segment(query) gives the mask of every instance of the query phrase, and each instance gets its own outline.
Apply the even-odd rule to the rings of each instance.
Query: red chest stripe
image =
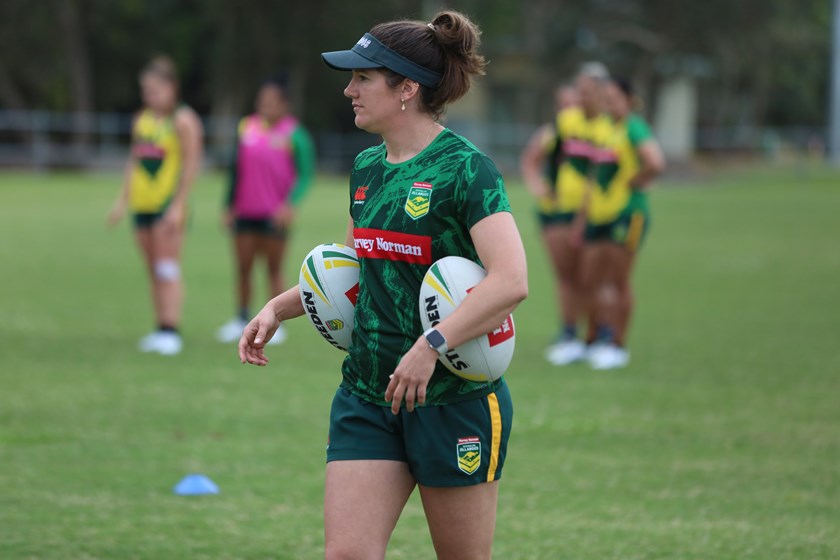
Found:
[[[431,238],[427,236],[421,236],[384,230],[364,228],[354,228],[354,247],[359,258],[384,259],[400,261],[416,264],[430,265],[432,261],[431,254]]]
[[[570,157],[591,158],[594,148],[592,145],[585,141],[569,138],[563,142],[563,150],[566,155]]]
[[[164,159],[166,154],[165,150],[151,143],[136,143],[132,149],[133,155],[141,159]]]

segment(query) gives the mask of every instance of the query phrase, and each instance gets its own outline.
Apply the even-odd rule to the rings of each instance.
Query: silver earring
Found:
[[[405,101],[401,99],[401,111],[405,111]]]

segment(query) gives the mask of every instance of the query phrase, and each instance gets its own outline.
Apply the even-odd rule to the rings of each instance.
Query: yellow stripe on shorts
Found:
[[[625,246],[631,251],[635,252],[638,248],[644,225],[644,215],[640,212],[634,212],[631,217],[630,223],[628,229],[628,233],[625,242]]]
[[[490,463],[488,469],[487,482],[494,481],[498,465],[500,448],[502,435],[502,419],[498,399],[495,392],[487,396],[490,413],[492,434],[491,441],[491,446]]]

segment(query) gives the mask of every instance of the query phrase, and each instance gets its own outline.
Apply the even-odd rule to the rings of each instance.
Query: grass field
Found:
[[[654,226],[637,268],[638,310],[632,336],[633,365],[621,372],[595,373],[582,366],[556,370],[542,360],[542,350],[556,328],[550,284],[526,194],[517,183],[509,187],[529,254],[531,297],[517,310],[518,351],[508,377],[517,410],[502,486],[494,557],[501,559],[838,559],[840,549],[840,174],[767,169],[662,185],[653,196]],[[329,403],[338,381],[341,353],[327,347],[306,322],[290,323],[290,343],[271,352],[274,361],[266,370],[239,365],[233,349],[213,342],[214,329],[232,315],[232,276],[227,239],[217,225],[222,177],[207,174],[198,186],[184,264],[188,290],[184,354],[173,358],[138,354],[135,341],[152,327],[145,281],[127,224],[108,233],[103,217],[120,182],[117,176],[5,173],[0,180],[0,559],[307,559],[321,556],[324,451]],[[342,180],[321,178],[302,209],[287,271],[294,276],[300,259],[315,244],[343,238],[347,193]],[[418,498],[414,495],[395,532],[388,558],[422,559],[434,557]],[[188,472],[203,472],[220,485],[221,495],[195,498],[174,496],[172,486]]]

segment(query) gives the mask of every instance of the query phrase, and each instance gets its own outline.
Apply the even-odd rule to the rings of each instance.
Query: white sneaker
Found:
[[[627,350],[611,343],[601,345],[593,349],[588,355],[588,360],[590,365],[593,369],[600,370],[614,369],[625,367],[629,362],[630,356]]]
[[[288,335],[286,330],[282,324],[278,328],[272,338],[265,344],[270,345],[277,345],[281,344],[286,341]]]
[[[231,320],[218,329],[216,336],[216,338],[219,342],[226,343],[230,343],[239,341],[245,328],[248,323],[237,317]]]
[[[139,351],[147,353],[151,352],[155,352],[157,347],[157,338],[159,334],[159,331],[155,331],[149,334],[148,334],[141,338],[138,342],[138,347]]]
[[[598,354],[602,348],[611,344],[606,342],[600,341],[594,341],[586,346],[584,359],[588,362],[591,361],[592,357]]]
[[[172,332],[159,332],[156,338],[156,346],[154,350],[155,351],[162,355],[175,355],[181,352],[182,348],[182,340],[179,334]]]
[[[586,345],[581,341],[577,339],[570,339],[558,342],[548,348],[545,355],[547,361],[554,365],[559,366],[568,365],[575,362],[583,360],[586,356]]]

